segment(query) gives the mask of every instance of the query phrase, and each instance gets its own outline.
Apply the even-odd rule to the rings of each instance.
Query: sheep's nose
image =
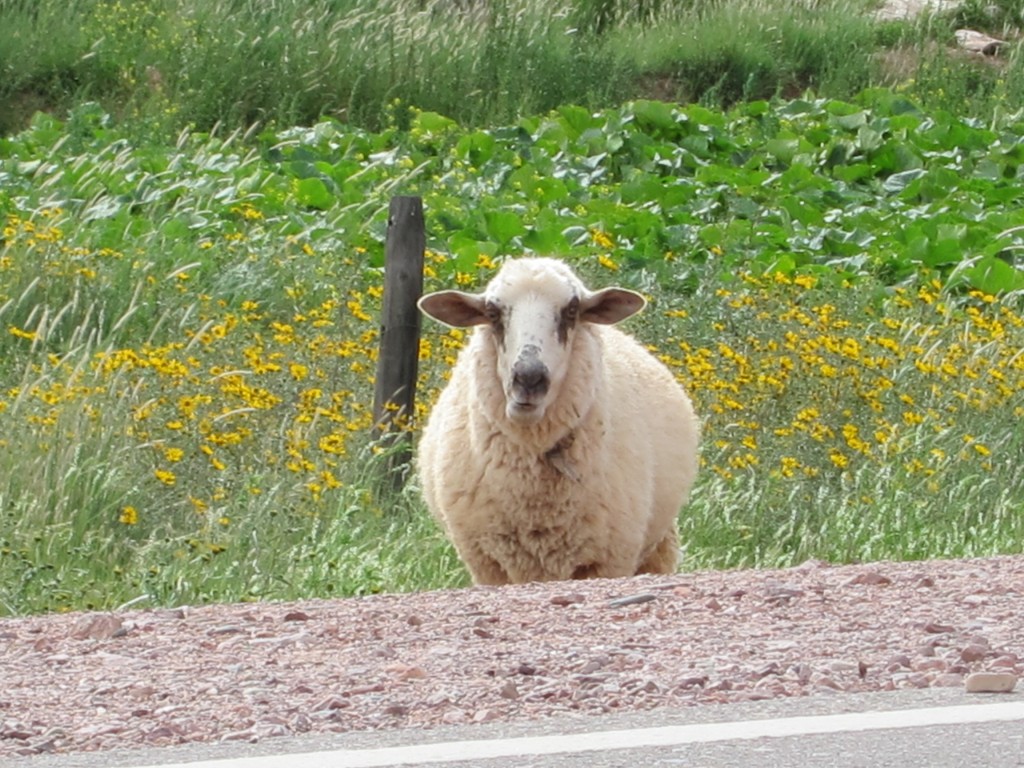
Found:
[[[513,367],[513,386],[525,395],[530,396],[543,395],[547,391],[549,384],[548,371],[546,366],[538,360],[534,359],[518,360]]]

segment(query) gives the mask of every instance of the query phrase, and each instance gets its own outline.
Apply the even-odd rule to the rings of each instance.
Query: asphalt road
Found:
[[[959,768],[970,766],[1001,768],[1024,766],[1024,693],[1001,695],[969,695],[956,688],[861,695],[844,694],[676,710],[665,709],[603,717],[550,718],[537,722],[274,739],[255,745],[230,743],[129,751],[42,756],[4,761],[3,768],[286,768],[365,768],[403,765],[460,768],[633,768],[637,766],[761,768],[780,766],[900,767]]]

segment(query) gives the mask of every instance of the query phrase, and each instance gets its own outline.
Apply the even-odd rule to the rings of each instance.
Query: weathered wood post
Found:
[[[413,418],[419,354],[420,318],[417,302],[422,295],[425,242],[425,231],[422,198],[396,195],[390,202],[385,255],[385,275],[373,412],[374,418],[374,434],[389,450],[386,469],[391,486],[396,490],[402,487],[407,476],[412,450],[410,433],[403,427]]]

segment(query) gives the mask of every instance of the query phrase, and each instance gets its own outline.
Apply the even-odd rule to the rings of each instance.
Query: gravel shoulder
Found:
[[[0,757],[221,741],[257,742],[277,736],[522,721],[558,715],[585,715],[793,697],[937,687],[963,688],[966,674],[980,670],[1024,674],[1024,555],[981,559],[835,566],[814,562],[786,570],[712,572],[380,596],[353,599],[27,617],[0,621]]]

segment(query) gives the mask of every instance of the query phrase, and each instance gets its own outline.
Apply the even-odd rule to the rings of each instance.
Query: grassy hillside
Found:
[[[149,134],[172,135],[187,125],[205,131],[218,124],[230,130],[270,124],[283,127],[331,117],[375,130],[386,124],[395,101],[448,115],[463,125],[497,125],[573,102],[594,111],[640,97],[698,102],[715,108],[745,100],[797,96],[809,91],[824,97],[848,99],[867,86],[899,87],[923,107],[961,110],[986,119],[996,110],[1018,110],[1024,102],[1020,44],[1012,43],[996,59],[962,55],[953,46],[953,30],[966,25],[1016,41],[1022,21],[1017,0],[968,0],[959,12],[902,22],[876,22],[877,0],[645,0],[357,0],[249,2],[238,0],[2,0],[0,10],[0,134],[23,128],[33,113],[43,108],[63,117],[71,106],[89,99]]]

